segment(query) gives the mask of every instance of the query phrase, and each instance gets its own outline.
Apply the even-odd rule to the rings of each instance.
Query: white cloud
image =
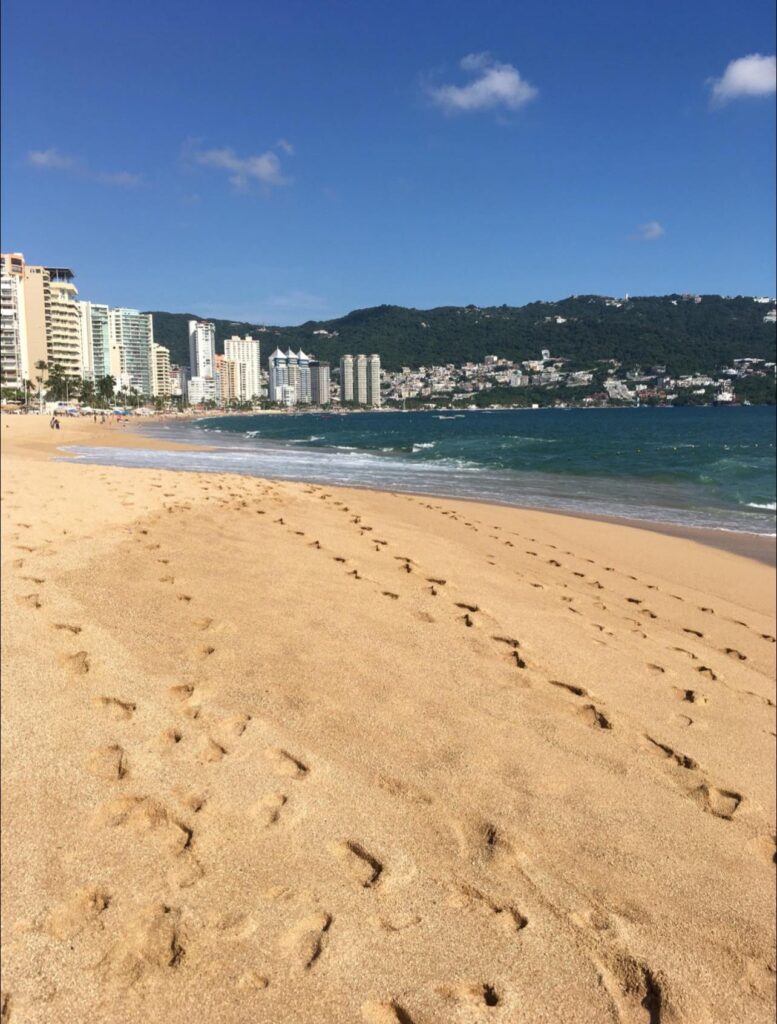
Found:
[[[764,96],[772,94],[777,90],[777,58],[773,55],[753,54],[731,61],[720,78],[708,80],[712,87],[712,99],[720,104],[736,98]]]
[[[142,175],[124,171],[116,172],[101,172],[93,176],[96,180],[102,184],[128,188],[134,188],[141,184],[142,180]]]
[[[639,240],[646,241],[654,241],[661,237],[665,234],[665,228],[657,221],[653,220],[638,226],[637,233],[633,237]]]
[[[33,166],[47,169],[66,170],[74,169],[76,166],[76,161],[72,158],[62,154],[54,148],[41,151],[30,151],[27,156],[28,163]]]
[[[449,84],[430,88],[429,93],[434,102],[448,112],[466,112],[490,109],[501,106],[513,110],[517,110],[538,95],[538,90],[524,79],[513,65],[498,62],[487,52],[467,54],[459,63],[463,70],[477,73],[477,77],[467,85],[459,86]]]
[[[63,154],[53,147],[47,150],[35,151],[29,151],[27,155],[27,163],[31,166],[41,169],[71,172],[79,177],[93,180],[103,185],[119,187],[134,187],[142,183],[143,179],[142,175],[126,171],[108,172],[91,172],[84,161]]]
[[[276,144],[276,148],[283,150],[287,155],[293,155],[294,149],[293,145],[286,139],[282,138],[277,140]]]
[[[280,186],[289,184],[290,179],[283,176],[279,157],[271,150],[255,156],[240,157],[230,148],[195,151],[194,158],[198,164],[230,171],[229,180],[240,191],[245,191],[252,180],[267,186]]]

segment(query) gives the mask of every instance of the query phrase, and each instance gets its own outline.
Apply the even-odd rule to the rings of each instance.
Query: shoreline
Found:
[[[615,514],[578,512],[558,509],[551,506],[529,506],[474,497],[436,493],[432,491],[397,491],[356,484],[327,484],[326,486],[388,494],[399,493],[419,497],[431,497],[442,500],[452,500],[559,516],[593,522],[600,522],[688,540],[760,562],[771,567],[777,566],[777,543],[775,536],[742,531],[727,530],[642,519],[633,519]],[[159,417],[140,424],[129,423],[132,436],[143,439],[144,443],[134,446],[140,448],[205,451],[219,449],[217,444],[198,445],[161,440],[146,434],[142,428],[155,422],[165,422],[167,418]],[[171,470],[175,472],[197,472],[197,470]],[[121,447],[134,447],[122,442]],[[95,446],[111,447],[107,444]],[[255,479],[266,479],[257,475]],[[202,418],[198,416],[189,421]],[[244,474],[229,474],[239,476]]]

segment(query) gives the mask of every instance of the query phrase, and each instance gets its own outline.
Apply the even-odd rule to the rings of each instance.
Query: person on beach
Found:
[[[54,423],[54,428],[57,430],[61,429],[60,428],[60,420],[57,418],[55,418]]]
[[[56,422],[56,418],[53,414],[50,420],[50,429],[55,429]]]

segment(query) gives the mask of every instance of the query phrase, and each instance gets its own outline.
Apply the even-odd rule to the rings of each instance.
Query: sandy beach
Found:
[[[51,460],[65,443],[170,445],[88,421],[68,422],[55,435],[45,417],[2,417],[3,1024],[79,1022],[356,1022],[360,1024],[600,1024],[735,1024],[773,1021],[775,1012],[775,569],[761,561],[680,537],[612,523],[468,502],[209,474],[122,469]]]

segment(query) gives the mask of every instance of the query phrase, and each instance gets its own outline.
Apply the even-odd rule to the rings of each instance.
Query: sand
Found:
[[[3,738],[3,1022],[361,1022],[371,1024],[458,1022],[709,1024],[772,1021],[775,1010],[774,568],[754,560],[672,536],[604,522],[463,502],[207,474],[120,469],[50,461],[58,443],[145,443],[119,429],[70,422],[55,436],[44,419],[2,416]]]

